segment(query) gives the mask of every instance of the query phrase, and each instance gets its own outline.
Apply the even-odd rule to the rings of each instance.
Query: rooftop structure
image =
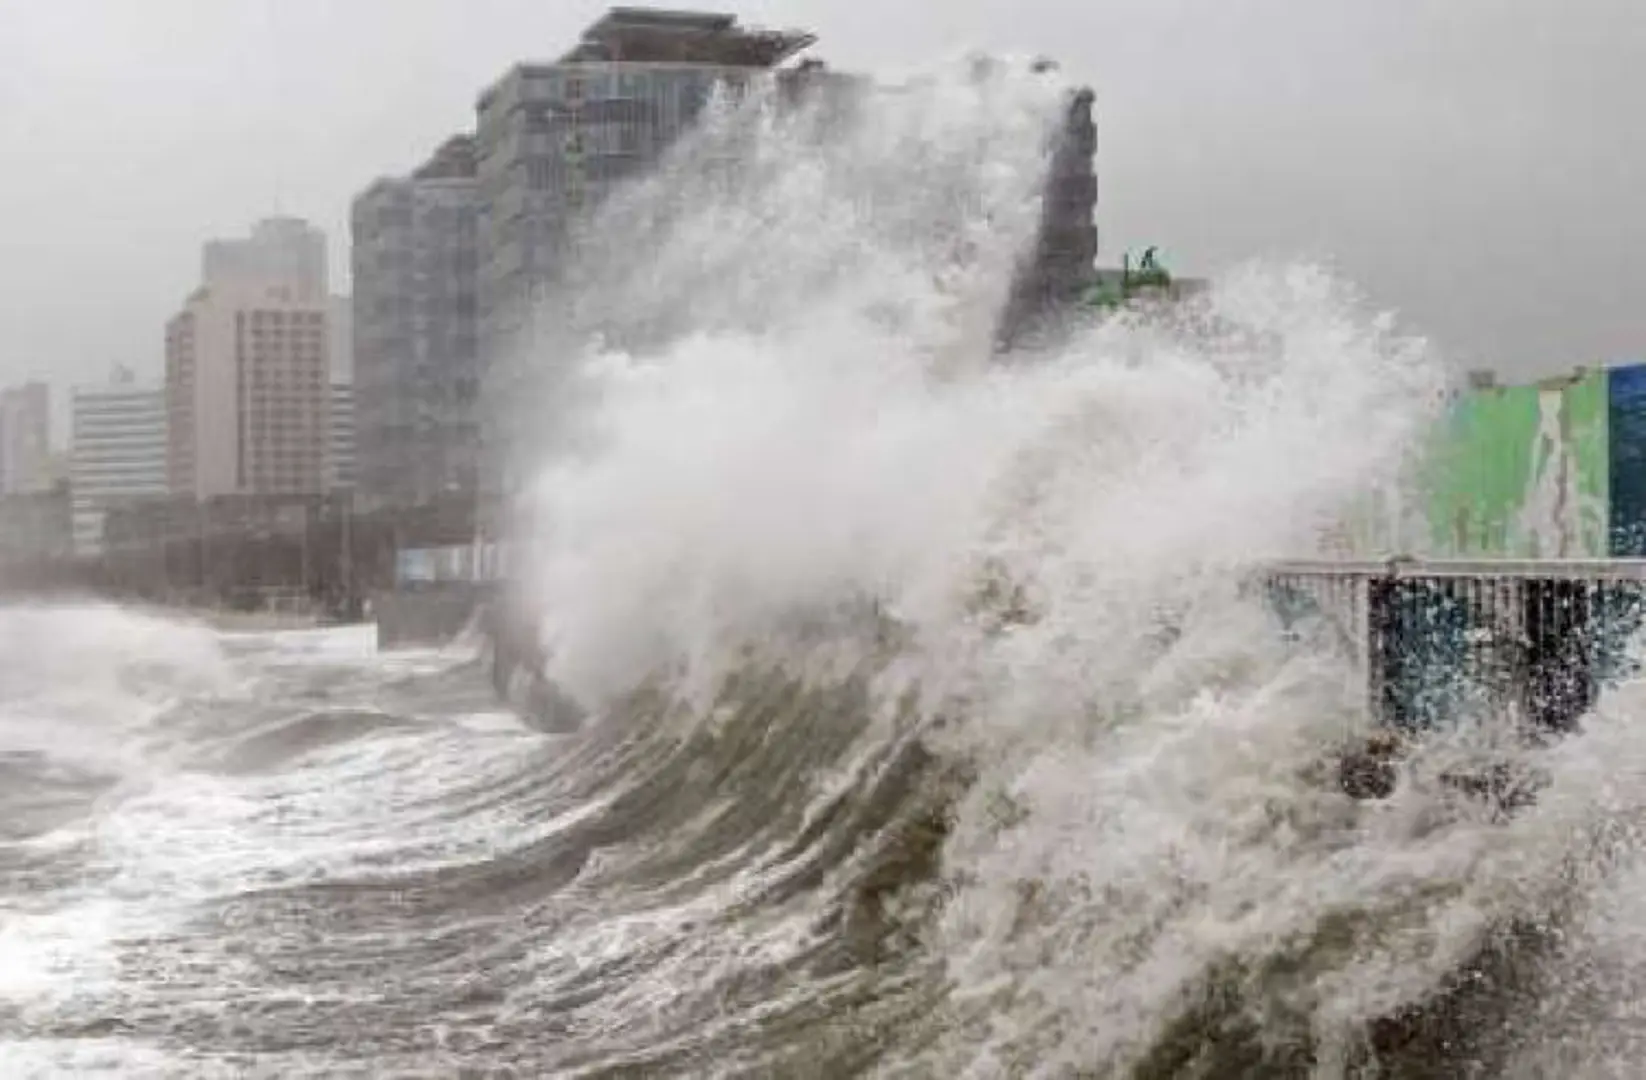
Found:
[[[274,217],[256,222],[248,237],[210,240],[202,247],[201,274],[202,285],[208,288],[257,289],[273,283],[294,291],[299,299],[312,300],[325,297],[329,285],[325,236],[319,229],[298,218]]]
[[[636,7],[614,7],[585,31],[581,42],[561,58],[561,63],[608,62],[657,64],[661,63],[770,68],[815,43],[815,34],[799,31],[779,31],[739,27],[734,15]]]

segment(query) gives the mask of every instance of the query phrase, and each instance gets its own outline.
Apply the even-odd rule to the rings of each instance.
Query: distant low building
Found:
[[[0,565],[25,565],[66,559],[73,553],[71,506],[68,485],[61,484],[50,490],[16,493],[0,496]]]
[[[199,500],[183,495],[132,502],[110,510],[104,526],[105,545],[98,567],[109,588],[178,603],[233,606],[304,605],[320,601],[338,603],[393,578],[393,536],[403,525],[353,515],[347,492],[324,495],[226,495]]]
[[[71,393],[70,487],[72,496],[74,549],[78,556],[95,556],[103,551],[103,526],[107,513],[120,506],[167,495],[168,487],[167,470],[167,415],[165,386],[137,381],[129,370],[119,369],[107,384],[74,387]]]
[[[51,485],[50,411],[49,390],[44,382],[32,381],[0,391],[0,492],[7,494],[35,493],[48,490]]]

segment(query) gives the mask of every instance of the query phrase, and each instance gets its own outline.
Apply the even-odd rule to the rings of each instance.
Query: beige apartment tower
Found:
[[[330,391],[326,299],[297,299],[290,290],[272,284],[261,289],[245,286],[197,291],[167,326],[166,341],[167,474],[172,494],[202,499],[229,494],[286,495],[324,492]]]
[[[319,495],[325,491],[330,385],[331,298],[328,292],[324,234],[299,219],[279,218],[258,223],[247,238],[208,241],[202,254],[202,284],[166,326],[167,481],[172,495],[200,499],[229,495]]]

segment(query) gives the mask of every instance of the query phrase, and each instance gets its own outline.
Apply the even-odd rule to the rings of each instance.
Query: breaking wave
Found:
[[[1327,648],[1287,638],[1241,580],[1260,560],[1311,554],[1365,493],[1387,486],[1440,400],[1442,364],[1324,268],[1254,263],[1177,309],[1071,326],[1024,354],[997,353],[994,316],[1034,228],[1049,135],[1067,87],[998,63],[795,108],[761,97],[723,105],[662,178],[615,199],[595,221],[601,244],[547,303],[549,338],[513,390],[549,438],[521,449],[537,466],[523,521],[524,594],[541,614],[547,677],[587,713],[580,729],[548,736],[499,711],[472,649],[378,657],[360,631],[234,636],[109,608],[0,611],[0,764],[4,804],[33,799],[35,825],[0,833],[0,1062],[10,1076],[106,1070],[124,1075],[441,1075],[512,1068],[523,1075],[1262,1076],[1598,1075],[1637,1058],[1628,1009],[1645,955],[1632,924],[1646,744],[1631,724],[1636,687],[1606,697],[1581,734],[1541,754],[1550,780],[1536,804],[1503,821],[1433,780],[1439,765],[1491,739],[1490,716],[1420,750],[1393,798],[1356,804],[1330,783],[1330,753],[1368,723],[1353,666]],[[602,257],[645,242],[653,270]]]

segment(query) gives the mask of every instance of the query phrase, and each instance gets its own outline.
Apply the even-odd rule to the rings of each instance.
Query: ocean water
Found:
[[[1569,740],[1535,752],[1505,742],[1500,716],[1468,715],[1415,751],[1392,798],[1356,804],[1335,788],[1332,753],[1368,728],[1357,673],[1325,640],[1289,638],[1240,578],[1264,558],[1308,556],[1359,497],[1388,485],[1446,383],[1443,361],[1323,267],[1257,260],[1176,312],[1075,327],[1015,356],[995,355],[993,315],[1033,231],[1047,136],[1066,88],[1018,63],[961,63],[824,106],[780,109],[762,95],[723,104],[662,174],[608,203],[545,311],[539,345],[513,361],[519,463],[531,480],[517,535],[554,685],[588,712],[578,731],[545,733],[494,700],[478,644],[378,655],[369,627],[252,634],[92,602],[0,610],[0,1076],[1621,1077],[1639,1074],[1645,746],[1638,686],[1616,687]],[[1439,781],[1441,771],[1484,755],[1525,757],[1547,776],[1536,803],[1505,819]],[[616,253],[643,240],[656,256],[641,269]]]

